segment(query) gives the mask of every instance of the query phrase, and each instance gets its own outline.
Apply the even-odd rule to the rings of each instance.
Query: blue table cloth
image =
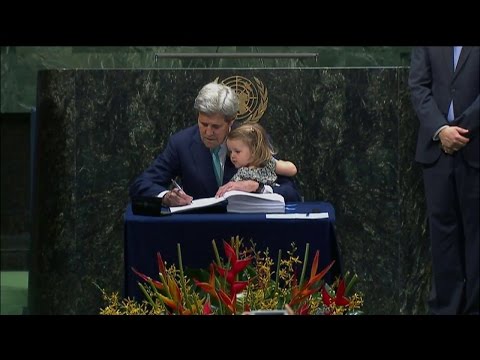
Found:
[[[267,219],[265,214],[238,214],[230,213],[192,214],[182,213],[156,217],[134,215],[129,204],[125,214],[125,284],[124,295],[138,299],[144,298],[137,283],[141,279],[131,270],[132,266],[139,271],[158,280],[158,270],[156,253],[160,252],[167,264],[175,263],[178,269],[177,243],[181,244],[183,268],[206,269],[215,258],[211,240],[216,241],[220,256],[224,257],[222,240],[230,241],[231,237],[239,235],[243,240],[243,244],[248,246],[251,239],[256,245],[257,250],[264,250],[268,247],[270,255],[276,263],[279,248],[286,257],[286,251],[290,249],[293,241],[298,249],[296,253],[303,261],[306,242],[310,244],[307,276],[316,250],[320,251],[320,270],[335,259],[335,263],[327,276],[327,281],[331,281],[342,272],[342,264],[334,231],[335,211],[331,204],[326,202],[286,203],[286,213],[312,213],[327,212],[330,216],[325,219]],[[299,276],[302,271],[299,266]]]

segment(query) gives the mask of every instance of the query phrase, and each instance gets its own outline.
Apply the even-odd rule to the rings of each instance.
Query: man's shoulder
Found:
[[[187,139],[191,139],[197,132],[198,134],[198,125],[193,125],[193,126],[183,129],[179,131],[172,135],[172,140],[175,140],[184,141]]]

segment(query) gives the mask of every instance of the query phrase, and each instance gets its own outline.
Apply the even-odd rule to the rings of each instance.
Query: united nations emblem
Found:
[[[262,82],[257,78],[253,76],[254,82],[244,77],[236,75],[236,76],[229,77],[221,81],[221,83],[230,87],[236,92],[239,98],[239,108],[237,117],[237,121],[241,121],[245,123],[254,123],[258,122],[265,112],[268,104],[268,91]],[[215,79],[217,83],[219,78]]]

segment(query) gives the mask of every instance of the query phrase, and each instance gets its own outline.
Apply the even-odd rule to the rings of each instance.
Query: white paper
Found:
[[[234,190],[225,193],[223,197],[218,197],[204,198],[193,200],[191,204],[183,206],[170,207],[170,212],[173,213],[182,212],[207,207],[221,203],[228,199],[227,212],[248,213],[252,213],[256,212],[263,213],[283,213],[285,210],[284,198],[280,195],[275,193],[265,194],[250,193]]]
[[[170,211],[171,213],[182,212],[200,208],[204,208],[213,205],[221,203],[226,199],[222,197],[217,198],[213,197],[211,198],[202,198],[194,200],[192,200],[192,203],[188,205],[174,207],[170,207]]]

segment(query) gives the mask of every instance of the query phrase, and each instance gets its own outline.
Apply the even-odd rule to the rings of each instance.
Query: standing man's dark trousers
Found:
[[[453,155],[442,154],[435,164],[424,166],[423,171],[432,251],[433,265],[432,293],[429,305],[431,314],[479,314],[480,292],[480,276],[479,259],[480,255],[479,216],[479,169],[469,166],[464,160],[462,154],[457,152]]]

